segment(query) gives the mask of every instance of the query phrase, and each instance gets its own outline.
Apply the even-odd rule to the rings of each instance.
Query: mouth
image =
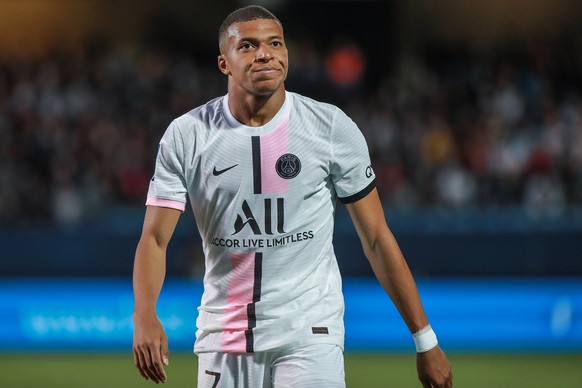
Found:
[[[264,68],[258,69],[253,70],[254,73],[263,74],[268,74],[272,73],[279,72],[279,70],[275,68],[269,67],[268,68]]]

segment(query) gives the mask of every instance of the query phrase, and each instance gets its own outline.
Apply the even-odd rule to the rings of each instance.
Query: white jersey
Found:
[[[259,127],[246,127],[233,117],[228,106],[228,95],[211,101],[174,120],[160,142],[154,175],[149,188],[147,205],[174,208],[183,211],[189,199],[202,240],[205,257],[204,291],[197,321],[195,352],[224,352],[245,353],[270,350],[286,346],[300,346],[316,343],[331,343],[343,347],[344,335],[343,319],[344,307],[340,275],[332,243],[336,199],[349,203],[362,198],[374,188],[374,178],[366,143],[359,129],[339,108],[286,91],[285,102],[271,122]]]

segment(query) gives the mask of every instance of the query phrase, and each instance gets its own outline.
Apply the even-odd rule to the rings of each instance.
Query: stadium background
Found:
[[[529,355],[539,355],[547,369],[528,368],[535,386],[546,386],[540,371],[572,379],[553,387],[582,387],[582,371],[572,366],[582,362],[582,4],[574,0],[444,1],[315,1],[261,0],[283,21],[290,53],[290,71],[286,88],[341,106],[360,127],[368,141],[387,218],[416,277],[428,314],[466,387],[486,386],[497,368],[488,373],[483,358],[470,365],[466,360],[484,354],[512,366],[506,357],[526,365],[536,365]],[[116,362],[123,363],[131,346],[131,267],[143,217],[143,203],[158,140],[172,118],[226,91],[226,81],[216,68],[216,30],[226,13],[247,1],[196,1],[0,0],[0,355],[2,375],[20,373],[8,360],[22,360],[23,365],[69,354],[121,356]],[[345,209],[338,207],[335,242],[346,294],[347,355],[406,355],[413,347],[405,327],[373,278]],[[192,344],[203,263],[193,218],[185,213],[169,250],[168,277],[159,306],[174,352],[188,352]],[[54,372],[43,379],[44,386],[76,386]],[[500,379],[497,386],[519,387],[519,382]],[[14,385],[27,386],[24,380],[14,380]]]

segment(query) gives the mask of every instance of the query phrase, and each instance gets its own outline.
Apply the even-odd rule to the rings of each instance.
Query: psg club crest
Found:
[[[281,178],[286,179],[291,179],[297,176],[301,170],[301,163],[298,157],[292,154],[288,153],[278,158],[275,167],[277,173]]]

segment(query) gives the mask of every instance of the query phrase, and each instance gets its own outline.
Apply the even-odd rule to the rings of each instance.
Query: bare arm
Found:
[[[168,343],[166,334],[157,316],[156,309],[156,304],[164,281],[166,268],[166,249],[179,219],[180,214],[179,210],[147,206],[142,233],[136,251],[133,276],[134,304],[133,320],[135,325],[133,345],[134,361],[139,372],[146,379],[151,379],[156,383],[165,382],[167,378],[163,365],[168,365]]]
[[[394,237],[387,225],[379,197],[376,188],[369,194],[356,202],[346,205],[362,244],[364,252],[378,280],[389,296],[398,310],[411,333],[417,332],[429,324],[420,299],[416,285],[406,262]],[[452,374],[450,365],[440,347],[436,347],[426,352],[417,354],[417,368],[420,379],[424,387],[452,387]]]

